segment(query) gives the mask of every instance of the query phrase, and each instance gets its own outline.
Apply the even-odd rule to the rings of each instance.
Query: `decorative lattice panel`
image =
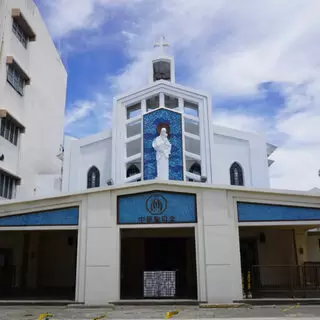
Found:
[[[176,271],[145,271],[144,274],[144,298],[171,297],[175,297],[176,293]]]

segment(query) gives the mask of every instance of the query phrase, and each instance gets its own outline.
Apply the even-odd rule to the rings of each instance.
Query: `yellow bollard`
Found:
[[[166,312],[166,314],[165,319],[169,319],[173,317],[172,316],[176,315],[180,312],[177,310],[176,311],[168,312]]]
[[[53,317],[53,315],[48,313],[43,313],[45,314],[40,314],[38,318],[38,320],[48,320],[48,319]]]

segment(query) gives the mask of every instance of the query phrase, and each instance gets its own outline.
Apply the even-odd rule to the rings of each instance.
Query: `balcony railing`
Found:
[[[320,263],[306,263],[303,265],[256,265],[251,267],[250,270],[243,274],[243,286],[244,296],[247,298],[316,298],[320,297]]]

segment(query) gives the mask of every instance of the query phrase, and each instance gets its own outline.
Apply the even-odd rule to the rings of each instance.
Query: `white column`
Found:
[[[159,97],[160,101],[159,99],[159,105],[160,107],[164,107],[165,105],[165,100],[164,93],[160,93]]]
[[[183,115],[184,107],[184,102],[183,98],[179,98],[178,102],[179,100],[179,110]]]
[[[75,298],[76,302],[85,302],[86,278],[86,271],[87,237],[87,223],[88,205],[87,200],[84,200],[79,207],[79,215],[78,234],[78,238],[77,259],[76,282],[76,291]]]
[[[145,99],[141,101],[141,107],[142,115],[146,113],[147,111],[146,104],[146,100]]]

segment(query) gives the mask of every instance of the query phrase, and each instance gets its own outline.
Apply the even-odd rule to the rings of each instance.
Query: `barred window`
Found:
[[[8,66],[7,75],[7,80],[16,91],[21,95],[23,95],[23,90],[26,83],[26,81],[23,75],[18,69],[19,68],[15,68],[13,64],[9,64]]]
[[[17,178],[10,175],[4,172],[0,172],[0,197],[8,199],[12,199],[15,195],[15,193],[16,187],[19,181]]]
[[[87,187],[88,189],[91,188],[99,187],[100,185],[100,173],[97,167],[94,166],[90,168],[87,175]]]
[[[1,118],[0,127],[0,136],[1,136],[13,144],[16,145],[18,144],[18,140],[20,132],[20,128],[14,120],[7,116],[3,118]]]
[[[235,162],[231,165],[230,170],[230,181],[231,185],[236,185],[243,186],[244,184],[243,174],[243,170],[239,163]]]
[[[28,41],[28,37],[24,31],[20,26],[15,20],[13,20],[12,29],[13,32],[20,42],[26,49],[27,47]]]

